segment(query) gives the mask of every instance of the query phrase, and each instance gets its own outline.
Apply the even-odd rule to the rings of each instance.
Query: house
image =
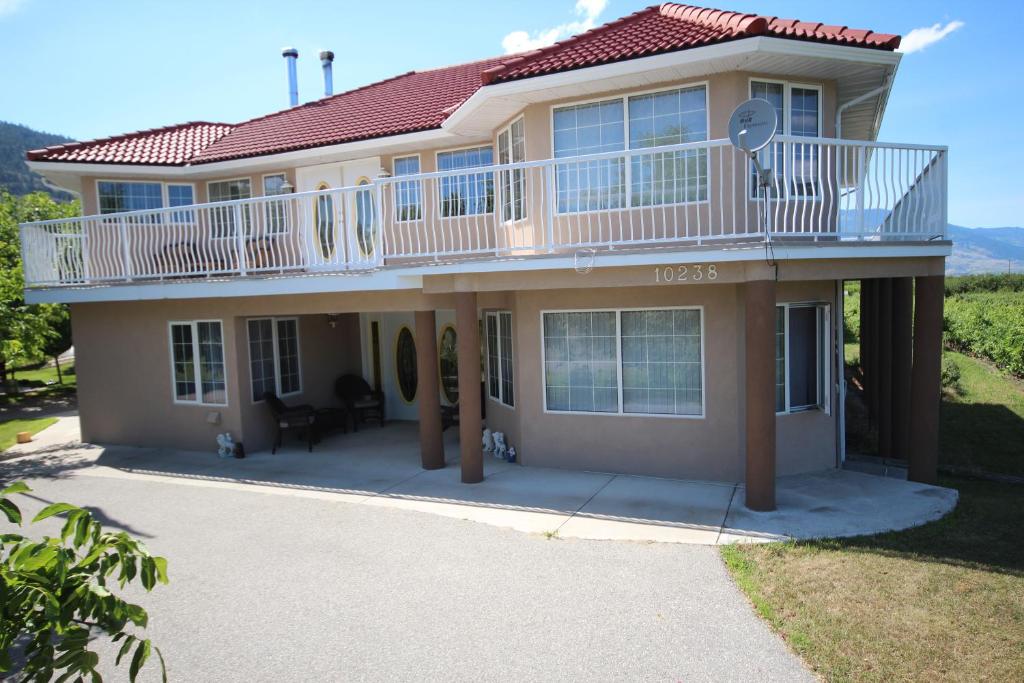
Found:
[[[396,76],[340,94],[331,94],[331,53],[324,52],[325,97],[298,105],[295,81],[297,51],[286,50],[292,107],[242,123],[194,122],[28,152],[30,167],[82,197],[84,217],[26,224],[22,229],[27,301],[71,304],[84,440],[104,443],[212,449],[215,435],[228,430],[250,450],[269,447],[274,429],[262,397],[269,389],[288,402],[328,405],[336,377],[353,372],[384,393],[388,420],[418,420],[423,467],[443,467],[442,407],[458,405],[462,481],[482,479],[481,428],[504,432],[523,465],[745,482],[748,507],[773,509],[776,476],[839,467],[844,457],[843,281],[862,281],[864,379],[884,455],[908,458],[912,479],[935,479],[946,218],[947,154],[943,146],[881,143],[876,140],[897,67],[899,37],[872,31],[663,3],[539,50]],[[766,171],[763,188],[750,158],[727,140],[730,113],[752,96],[775,105],[779,134],[756,155]]]

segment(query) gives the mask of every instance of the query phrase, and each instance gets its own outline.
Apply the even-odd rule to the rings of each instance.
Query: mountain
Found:
[[[21,195],[36,191],[47,192],[57,199],[68,200],[73,198],[71,194],[48,187],[41,176],[31,171],[25,163],[25,152],[31,150],[72,141],[66,137],[37,131],[22,125],[0,121],[0,186],[15,195]]]
[[[952,256],[946,260],[946,272],[951,275],[996,272],[1024,272],[1024,227],[978,228],[970,228],[949,224],[948,235],[953,242]]]

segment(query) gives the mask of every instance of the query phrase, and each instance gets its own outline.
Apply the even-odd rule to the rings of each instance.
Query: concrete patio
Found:
[[[485,481],[470,486],[459,482],[457,431],[444,434],[448,466],[431,472],[421,469],[415,423],[396,423],[328,437],[310,453],[293,441],[273,456],[269,451],[252,453],[244,460],[218,458],[214,453],[141,448],[103,447],[79,443],[77,417],[60,417],[58,423],[37,435],[32,443],[10,448],[0,469],[3,479],[89,476],[172,479],[182,484],[220,488],[258,488],[264,492],[341,500],[355,504],[404,509],[469,520],[526,532],[570,538],[709,544],[860,535],[906,528],[939,518],[956,506],[957,494],[953,490],[857,472],[836,470],[778,478],[778,509],[768,513],[752,512],[745,507],[742,483],[685,481],[603,473],[578,472],[513,465],[485,456]]]

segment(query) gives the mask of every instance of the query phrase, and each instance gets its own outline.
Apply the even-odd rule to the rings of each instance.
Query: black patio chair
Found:
[[[305,438],[309,452],[311,452],[315,437],[316,410],[310,405],[287,406],[274,392],[268,391],[263,394],[263,398],[272,414],[275,421],[277,431],[274,445],[272,449],[272,454],[276,454],[276,450],[281,446],[284,431],[294,431],[299,433],[300,438]]]
[[[385,400],[382,392],[374,391],[361,376],[349,374],[339,377],[336,381],[334,387],[336,397],[345,407],[352,419],[354,430],[358,431],[359,422],[376,419],[383,428],[385,416],[384,412]]]

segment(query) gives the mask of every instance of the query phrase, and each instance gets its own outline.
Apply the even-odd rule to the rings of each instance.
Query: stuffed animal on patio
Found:
[[[217,435],[216,440],[219,447],[218,452],[219,457],[224,458],[234,457],[234,442],[229,432],[224,432],[226,433]]]
[[[483,452],[491,452],[494,450],[495,444],[493,436],[491,430],[485,428],[483,432],[482,443],[482,448]]]
[[[507,446],[505,440],[505,435],[501,432],[496,432],[493,434],[494,446],[494,456],[497,458],[504,459],[507,454]]]

